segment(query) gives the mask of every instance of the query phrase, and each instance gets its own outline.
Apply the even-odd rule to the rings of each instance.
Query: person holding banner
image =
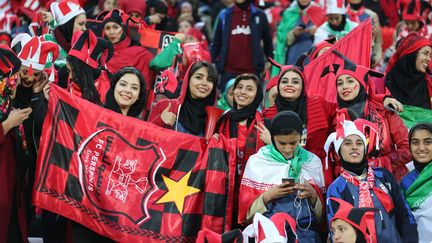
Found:
[[[105,16],[102,23],[103,28],[102,37],[110,41],[113,45],[114,53],[111,59],[106,62],[107,69],[111,72],[114,73],[126,66],[132,66],[140,70],[146,82],[146,89],[151,88],[155,78],[155,73],[150,70],[149,67],[151,61],[154,57],[152,53],[142,46],[131,39],[128,26],[130,20],[130,16],[124,13],[122,10],[114,9]],[[107,57],[108,53],[104,51],[103,57]]]
[[[416,33],[412,33],[400,41],[395,53],[391,58],[387,67],[386,72],[385,83],[388,90],[391,94],[403,104],[413,106],[420,107],[426,109],[432,109],[432,77],[430,73],[431,69],[432,42]]]
[[[374,226],[377,237],[377,242],[402,242],[406,243],[411,242],[418,242],[417,225],[411,211],[401,193],[399,186],[390,172],[384,168],[369,166],[367,157],[367,140],[362,131],[365,127],[373,127],[372,123],[362,119],[358,119],[353,122],[340,117],[337,127],[335,132],[328,137],[326,144],[334,144],[335,150],[341,158],[341,174],[329,187],[327,191],[327,198],[338,198],[347,202],[357,208],[375,208],[380,212],[375,214]],[[329,224],[335,215],[336,207],[327,199],[327,220]]]
[[[83,32],[79,31],[75,32],[73,38],[74,44],[67,57],[67,67],[69,75],[69,85],[68,89],[71,93],[83,98],[95,104],[102,105],[105,101],[105,96],[109,86],[109,73],[100,66],[99,59],[102,53],[108,48],[108,54],[106,58],[108,60],[110,59],[113,53],[113,48],[111,43],[106,40],[99,38],[97,38],[93,31],[87,30]]]
[[[238,213],[238,192],[241,180],[246,163],[251,155],[256,153],[264,144],[260,139],[259,132],[255,127],[258,123],[262,123],[262,118],[261,114],[258,110],[263,98],[263,94],[259,78],[253,74],[241,74],[235,78],[233,89],[233,109],[228,111],[220,118],[216,127],[216,132],[214,136],[218,137],[221,134],[228,138],[236,138],[237,146],[236,167],[236,176],[234,190],[235,199],[234,206],[234,217],[236,217]]]
[[[406,166],[411,168],[411,172],[403,178],[401,185],[402,191],[408,204],[410,207],[417,222],[418,227],[419,239],[421,243],[432,242],[432,228],[430,227],[432,220],[432,189],[431,185],[432,181],[432,122],[425,122],[423,123],[419,123],[412,127],[409,133],[409,138],[410,148],[414,161]]]
[[[22,124],[30,115],[33,110],[29,107],[22,109],[14,109],[13,104],[19,79],[18,72],[21,66],[21,61],[11,49],[4,45],[0,45],[0,125],[0,195],[0,215],[2,215],[0,222],[0,242],[27,242],[27,231],[26,206],[31,202],[25,202],[25,196],[27,187],[25,182],[27,179],[25,165],[27,161],[21,161],[19,154],[24,154],[27,147],[25,138],[24,129]]]
[[[138,69],[131,67],[124,67],[114,74],[114,76],[111,81],[110,89],[108,91],[106,95],[106,102],[104,107],[127,116],[135,117],[139,117],[139,116],[145,107],[146,95],[146,90],[144,78]]]
[[[377,167],[383,167],[392,172],[396,180],[400,181],[407,172],[405,165],[411,160],[411,155],[409,152],[408,137],[408,133],[407,129],[395,110],[394,106],[387,107],[376,101],[373,86],[370,84],[372,76],[381,77],[384,75],[361,65],[357,65],[338,52],[332,52],[339,57],[344,59],[344,64],[335,69],[336,73],[336,80],[335,80],[337,92],[338,116],[344,115],[348,119],[354,121],[357,119],[365,119],[375,124],[375,128],[368,130],[361,131],[368,137],[369,141],[366,155],[370,163]],[[339,165],[335,165],[335,175],[338,175]]]
[[[158,101],[150,112],[148,120],[149,121],[159,126],[169,128],[181,132],[198,136],[204,136],[206,123],[211,122],[207,119],[208,115],[204,108],[207,106],[213,106],[216,96],[217,72],[214,66],[204,61],[197,61],[189,67],[184,77],[181,92],[179,98],[170,100],[166,99]]]
[[[300,242],[320,242],[319,229],[318,223],[321,221],[323,200],[321,190],[324,186],[324,178],[320,159],[312,153],[304,149],[299,145],[301,136],[303,130],[302,121],[296,113],[291,111],[283,111],[275,116],[270,125],[270,132],[273,143],[263,147],[255,154],[250,157],[246,165],[240,187],[239,222],[243,224],[249,223],[257,212],[269,218],[277,212],[285,212],[297,220],[297,233]]]

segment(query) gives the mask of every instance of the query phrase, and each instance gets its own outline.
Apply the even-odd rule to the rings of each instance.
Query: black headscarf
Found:
[[[418,50],[400,58],[395,64],[393,68],[387,73],[385,80],[386,85],[390,91],[393,97],[395,98],[403,104],[415,106],[424,108],[431,109],[430,100],[426,79],[426,74],[418,71],[416,67],[416,61]]]
[[[339,108],[347,108],[347,109],[352,120],[354,120],[358,118],[365,118],[364,110],[366,103],[367,99],[367,95],[365,91],[365,89],[360,83],[359,92],[359,93],[355,99],[351,101],[345,101],[340,98],[338,94],[337,96],[337,100]]]
[[[215,100],[217,83],[217,72],[215,67],[203,61],[198,61],[190,66],[185,78],[183,85],[188,85],[185,87],[186,91],[186,95],[183,101],[178,119],[182,126],[194,135],[198,135],[205,130],[205,127],[207,115],[205,108],[207,106],[212,106]],[[209,77],[213,83],[213,88],[210,94],[206,98],[202,99],[195,99],[190,95],[189,81],[195,72],[202,67],[206,67],[208,72]]]
[[[286,72],[290,71],[295,72],[294,69],[289,69],[279,75],[278,86],[277,84],[278,93],[275,99],[275,104],[278,112],[285,111],[292,111],[298,114],[300,117],[304,126],[306,126],[307,118],[307,98],[305,94],[304,79],[303,75],[301,73],[300,75],[302,83],[302,89],[300,95],[300,97],[294,101],[288,101],[280,95],[279,85],[282,79]]]
[[[122,77],[126,74],[133,74],[137,76],[139,81],[140,86],[140,90],[139,94],[138,99],[129,109],[127,115],[133,117],[138,117],[144,109],[146,98],[146,88],[144,78],[139,70],[133,67],[124,67],[117,72],[112,79],[110,84],[110,88],[107,92],[104,107],[121,114],[121,109],[115,99],[114,94],[114,90],[117,83],[120,79]]]
[[[346,17],[347,19],[346,15],[344,15],[343,14],[342,19],[341,23],[337,26],[334,26],[329,24],[329,26],[332,30],[337,31],[343,31],[345,27],[346,23]]]
[[[74,17],[64,24],[59,26],[55,28],[53,33],[56,40],[59,45],[68,53],[71,48],[71,43],[73,34],[74,24],[76,17]]]
[[[340,150],[339,148],[338,154],[340,158],[340,162],[342,167],[347,171],[351,172],[359,176],[363,174],[368,167],[368,162],[366,158],[366,151],[363,151],[363,158],[361,162],[359,163],[351,163],[344,160],[340,152]],[[365,146],[366,149],[366,143],[364,146]]]
[[[276,144],[274,140],[274,136],[279,135],[287,135],[291,133],[294,131],[298,133],[301,137],[303,129],[302,122],[298,114],[292,111],[282,111],[277,114],[272,120],[269,129],[269,131],[271,135],[271,140],[277,151],[277,149]]]
[[[429,131],[429,133],[432,133],[432,123],[428,122],[421,122],[423,123],[418,123],[411,128],[409,132],[409,143],[411,148],[411,143],[412,137],[415,131],[424,129]],[[416,169],[420,172],[430,163],[432,162],[432,161],[430,161],[427,163],[421,163],[417,161],[413,158],[413,162]],[[412,151],[411,152],[412,154]]]
[[[238,122],[242,121],[246,119],[247,119],[247,125],[249,128],[250,123],[255,117],[256,111],[261,103],[263,99],[263,94],[261,84],[259,80],[255,83],[257,87],[257,92],[252,103],[247,106],[242,108],[243,109],[237,109],[237,105],[234,98],[233,103],[233,110],[230,110],[227,114],[230,120],[230,136],[233,138],[237,137],[237,132]],[[234,84],[233,86],[233,90],[234,90],[241,80],[240,79],[236,79]],[[241,79],[244,80],[246,79]]]

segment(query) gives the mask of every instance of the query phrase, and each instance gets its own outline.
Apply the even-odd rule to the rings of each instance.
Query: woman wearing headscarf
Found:
[[[225,113],[220,119],[216,128],[216,134],[221,134],[228,138],[237,138],[236,155],[236,176],[234,190],[235,199],[234,206],[235,217],[238,213],[238,192],[242,175],[247,161],[251,155],[256,153],[264,144],[261,140],[258,131],[255,126],[262,121],[261,113],[257,110],[262,102],[263,96],[262,90],[259,78],[253,74],[241,74],[235,79],[233,87],[233,109]]]
[[[332,198],[338,198],[347,202],[357,208],[374,208],[378,211],[375,215],[374,226],[377,238],[377,242],[418,242],[417,225],[411,211],[401,193],[400,188],[390,172],[384,168],[374,167],[370,167],[366,156],[367,150],[367,141],[365,135],[360,131],[367,127],[375,126],[367,120],[359,119],[353,122],[340,117],[335,132],[330,135],[327,140],[328,143],[333,143],[336,151],[341,159],[341,174],[329,187],[327,191],[327,199]],[[331,200],[327,200],[327,217],[328,223],[335,216],[336,208]]]
[[[432,45],[429,40],[415,33],[411,33],[406,38],[402,39],[397,47],[396,52],[391,58],[387,67],[385,80],[386,86],[391,95],[405,105],[421,107],[427,109],[432,109],[432,79],[430,65],[431,65]]]
[[[84,9],[80,7],[78,3],[74,1],[63,0],[59,2],[52,2],[50,6],[52,16],[53,16],[53,25],[54,30],[51,34],[47,34],[43,35],[43,39],[47,41],[51,41],[58,44],[60,47],[60,53],[55,63],[55,65],[59,68],[65,67],[66,63],[66,57],[72,46],[72,36],[75,31],[86,31],[86,21],[87,23],[86,14]]]
[[[105,101],[105,97],[110,85],[109,78],[109,74],[100,64],[99,58],[104,51],[108,48],[108,54],[106,58],[108,61],[111,57],[113,52],[112,44],[106,40],[99,38],[90,30],[87,30],[83,32],[74,32],[74,44],[67,57],[67,67],[69,74],[69,85],[68,89],[71,93],[83,98],[95,104],[102,105]]]
[[[324,186],[324,178],[320,159],[312,153],[302,148],[299,144],[303,127],[301,119],[294,111],[284,111],[275,116],[270,125],[271,138],[273,143],[260,148],[258,152],[250,157],[246,165],[240,187],[239,222],[243,224],[250,222],[257,211],[269,218],[277,212],[285,212],[297,220],[297,233],[300,242],[320,242],[317,223],[321,220],[323,200],[322,202],[321,190]]]
[[[278,77],[277,88],[278,90],[274,105],[264,110],[262,115],[266,119],[272,119],[278,113],[284,111],[291,111],[295,112],[300,116],[303,126],[301,137],[300,145],[320,158],[324,165],[326,154],[323,148],[326,138],[332,131],[334,124],[336,105],[325,101],[322,97],[316,96],[312,97],[308,97],[304,88],[305,78],[301,68],[296,66],[279,66],[281,71]],[[326,184],[327,187],[332,181],[333,177],[331,171],[324,171]],[[265,137],[266,133],[263,124],[260,129],[261,134]],[[265,143],[270,144],[269,138],[267,132],[267,137],[263,139]],[[278,65],[276,62],[274,65]]]
[[[395,112],[385,108],[383,105],[375,101],[373,88],[370,84],[371,76],[381,77],[384,75],[375,72],[366,67],[355,64],[337,52],[333,52],[339,57],[344,59],[344,64],[336,68],[336,83],[338,111],[338,116],[344,115],[346,119],[353,121],[357,119],[365,119],[375,124],[374,128],[364,132],[369,140],[366,157],[375,166],[384,167],[394,174],[397,181],[400,181],[407,172],[405,165],[411,160],[411,156],[409,152],[408,138],[408,132],[403,122]],[[336,165],[335,175],[338,175],[339,165]]]
[[[296,0],[298,1],[293,1],[289,8],[284,11],[281,21],[277,29],[277,37],[275,59],[277,62],[291,65],[295,63],[298,57],[309,50],[312,46],[314,41],[314,34],[318,26],[315,26],[313,20],[320,19],[318,25],[323,24],[325,14],[317,2],[309,0]],[[277,67],[274,68],[273,74],[277,75]]]
[[[432,222],[432,158],[432,123],[428,122],[429,123],[418,123],[410,129],[409,136],[410,149],[413,157],[413,161],[411,165],[412,171],[404,177],[401,183],[401,187],[406,200],[417,222],[417,228],[419,235],[419,242],[424,243],[432,241],[432,230],[430,226]]]
[[[198,136],[204,136],[206,121],[207,123],[207,114],[205,110],[205,106],[213,106],[215,101],[217,81],[217,72],[214,66],[204,61],[198,61],[190,66],[183,79],[182,88],[179,98],[170,100],[166,99],[158,101],[151,111],[148,120],[153,123],[162,127],[173,129],[177,131]]]
[[[147,83],[146,86],[148,88],[152,87],[153,82],[155,78],[155,74],[149,68],[150,63],[153,58],[153,54],[144,47],[131,39],[128,26],[129,25],[130,17],[122,11],[118,9],[115,9],[107,13],[103,20],[103,31],[102,36],[113,44],[114,48],[114,53],[111,59],[106,64],[107,68],[110,72],[114,73],[126,66],[132,66],[141,71]],[[102,57],[106,57],[108,54],[106,51]]]
[[[145,80],[140,71],[134,67],[124,67],[114,74],[110,84],[110,88],[106,95],[106,101],[104,107],[111,110],[124,115],[134,117],[139,117],[145,106],[146,97],[146,93]]]
[[[27,145],[22,124],[30,115],[32,111],[32,108],[18,109],[14,109],[12,101],[15,97],[18,80],[18,74],[21,64],[20,60],[6,45],[0,45],[0,138],[0,192],[2,196],[0,198],[0,212],[2,216],[0,220],[0,242],[27,242],[27,227],[25,207],[29,202],[24,201],[24,195],[27,188],[25,183],[26,179],[27,168],[26,161],[20,161],[19,153],[25,153]]]
[[[235,80],[236,79],[232,79],[228,81],[228,82],[225,86],[225,88],[221,95],[221,97],[217,102],[217,108],[219,108],[225,111],[232,109],[233,105],[233,87]]]

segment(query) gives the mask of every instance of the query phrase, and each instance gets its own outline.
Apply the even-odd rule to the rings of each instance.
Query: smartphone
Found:
[[[385,108],[389,110],[394,112],[395,113],[399,113],[394,107],[392,104],[390,104],[385,107]]]
[[[289,178],[282,178],[282,183],[287,183],[287,182],[291,184],[297,184],[295,182],[295,178],[291,177],[287,177]]]
[[[302,29],[306,29],[306,25],[302,24],[301,24],[298,26]]]

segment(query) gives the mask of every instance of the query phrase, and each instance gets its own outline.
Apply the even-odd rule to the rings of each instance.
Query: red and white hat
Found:
[[[58,25],[62,25],[66,23],[73,18],[80,14],[85,14],[85,13],[84,9],[80,7],[79,3],[69,0],[64,0],[60,2],[52,2],[50,6],[51,12]]]
[[[2,32],[6,32],[10,34],[13,26],[20,26],[20,21],[18,16],[14,14],[8,14],[0,13],[0,31]]]
[[[327,0],[326,5],[326,14],[346,14],[345,0]]]
[[[11,46],[15,46],[20,43],[21,47],[18,56],[24,66],[29,67],[29,69],[34,69],[40,71],[44,70],[45,66],[48,61],[54,62],[57,58],[59,54],[59,49],[58,45],[53,42],[49,41],[42,41],[38,36],[32,37],[26,33],[23,33],[16,36],[12,41]],[[53,56],[49,57],[50,52]]]
[[[276,243],[274,242],[283,243],[288,242],[290,237],[295,237],[297,243],[298,239],[296,232],[296,222],[288,213],[280,212],[273,215],[270,219],[266,217],[259,213],[255,214],[252,224],[245,228],[243,232],[244,242],[247,242],[248,237],[255,237],[255,242],[262,243]]]
[[[221,234],[216,233],[209,229],[203,229],[199,231],[196,241],[196,243],[210,243],[208,242],[215,243],[242,243],[243,241],[243,237],[242,232],[238,229],[237,229]]]
[[[324,149],[327,155],[328,155],[331,144],[334,143],[335,151],[338,152],[344,139],[350,135],[358,135],[362,140],[365,146],[365,152],[366,154],[368,142],[364,134],[367,128],[368,128],[375,133],[376,137],[375,141],[377,150],[379,149],[379,134],[377,126],[369,121],[362,119],[356,119],[354,122],[349,120],[345,120],[345,116],[346,115],[342,114],[337,117],[336,131],[330,134],[327,139],[324,145]],[[326,158],[326,169],[328,169],[328,156]]]

